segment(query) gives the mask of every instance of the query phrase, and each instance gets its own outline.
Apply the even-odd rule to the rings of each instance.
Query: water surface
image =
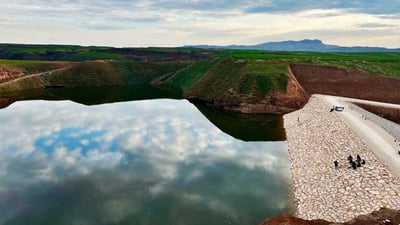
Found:
[[[90,107],[67,101],[27,101],[17,102],[0,111],[0,183],[0,224],[153,224],[200,224],[255,224],[261,220],[289,210],[288,183],[288,159],[285,142],[244,142],[222,132],[205,118],[193,105],[184,100],[148,100],[90,106]]]
[[[39,89],[20,91],[8,93],[0,93],[0,108],[6,108],[14,102],[24,100],[69,100],[86,105],[96,105],[100,104],[140,100],[165,98],[172,99],[182,99],[182,94],[180,90],[160,88],[149,85],[142,85],[138,86],[120,86],[98,87],[84,87]],[[283,119],[281,115],[265,114],[249,114],[229,112],[218,109],[197,103],[194,105],[216,126],[224,132],[238,139],[246,141],[282,141],[287,140],[283,126]]]

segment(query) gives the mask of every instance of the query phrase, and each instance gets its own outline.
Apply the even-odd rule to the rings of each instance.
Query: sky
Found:
[[[101,0],[92,1],[86,0],[0,0],[0,43],[72,44],[85,45],[96,45],[122,47],[146,47],[150,46],[171,47],[200,44],[220,45],[239,44],[245,45],[276,41],[311,39],[320,39],[325,43],[346,46],[376,46],[394,48],[400,47],[400,0],[304,0],[300,1],[288,0],[192,0],[115,0],[111,1]]]

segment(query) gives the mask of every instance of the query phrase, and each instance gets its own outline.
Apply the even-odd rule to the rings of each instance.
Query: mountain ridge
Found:
[[[400,48],[371,47],[369,46],[357,46],[347,47],[336,45],[325,44],[321,40],[317,39],[305,39],[297,41],[292,40],[284,41],[272,42],[268,42],[252,45],[229,45],[225,46],[211,45],[188,45],[183,47],[189,47],[207,49],[232,49],[255,50],[281,51],[296,51],[335,52],[400,52]]]

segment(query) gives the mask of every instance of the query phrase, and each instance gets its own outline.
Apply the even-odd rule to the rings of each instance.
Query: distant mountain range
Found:
[[[315,39],[317,40],[303,39],[305,40],[295,41],[269,42],[264,43],[255,45],[236,45],[222,46],[208,45],[204,45],[184,46],[186,47],[190,47],[206,49],[238,49],[259,50],[282,51],[304,51],[327,52],[400,52],[400,48],[393,49],[381,47],[370,47],[364,46],[345,47],[334,45],[330,45],[324,44],[321,40]]]

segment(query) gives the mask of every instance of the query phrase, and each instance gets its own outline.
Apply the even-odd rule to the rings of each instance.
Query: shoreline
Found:
[[[337,113],[341,112],[329,112],[331,105],[319,95],[313,95],[303,108],[294,112],[284,115],[284,126],[286,131],[290,165],[290,170],[296,215],[305,220],[322,219],[334,222],[347,222],[357,216],[371,213],[383,207],[400,210],[400,179],[394,175],[382,161],[367,145],[361,138]],[[351,154],[355,160],[357,153],[367,162],[355,170],[348,167],[347,157]],[[334,163],[335,159],[339,163],[339,167],[335,168]]]

